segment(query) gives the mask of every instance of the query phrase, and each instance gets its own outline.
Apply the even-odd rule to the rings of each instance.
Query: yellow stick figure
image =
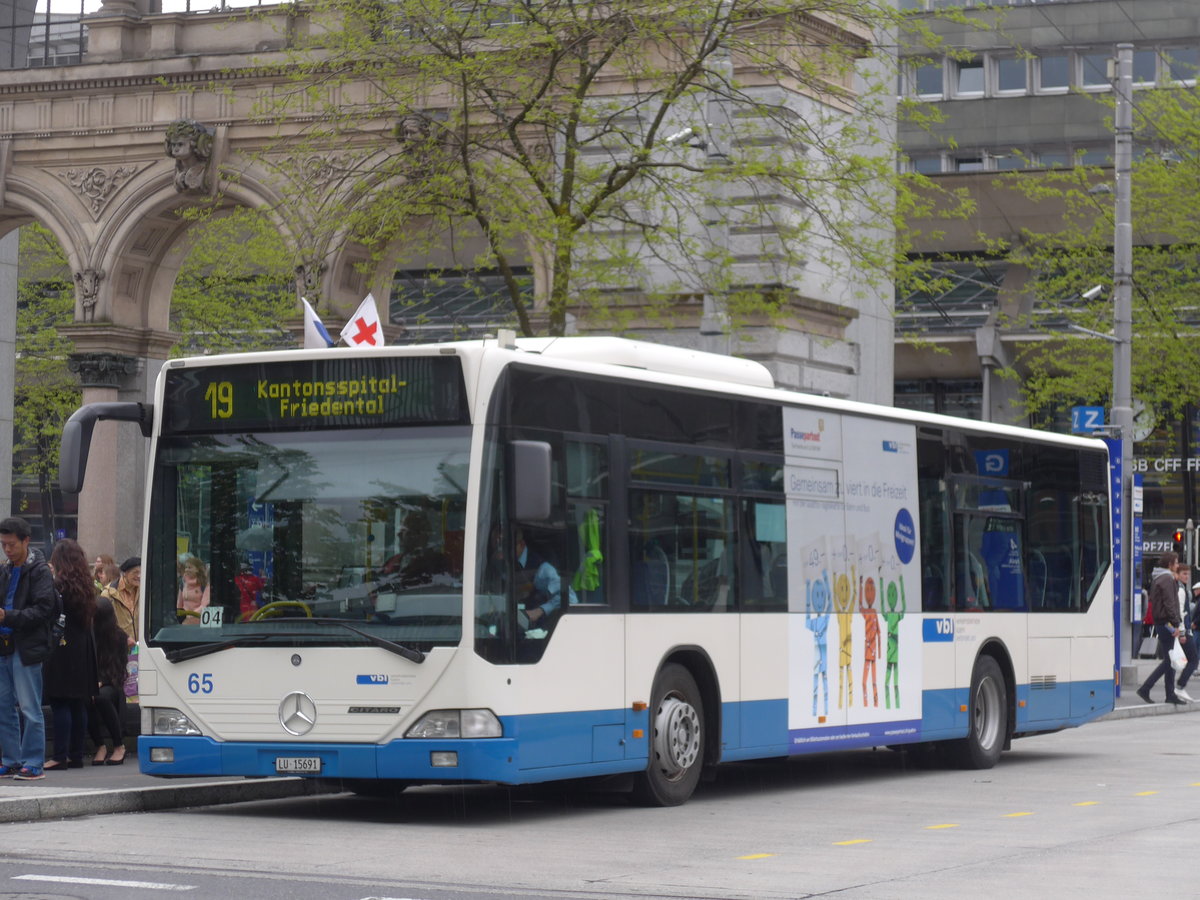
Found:
[[[834,591],[834,610],[838,623],[840,644],[839,649],[838,708],[843,708],[843,695],[845,698],[845,706],[852,706],[853,695],[851,663],[852,659],[852,636],[851,631],[854,612],[852,582],[857,575],[853,565],[849,580],[844,573],[837,576]]]

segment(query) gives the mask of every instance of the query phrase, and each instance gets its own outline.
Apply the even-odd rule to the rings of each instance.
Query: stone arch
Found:
[[[175,215],[176,211],[196,203],[194,195],[178,193],[174,184],[174,171],[164,165],[153,178],[147,179],[125,197],[108,218],[108,226],[97,241],[96,256],[107,275],[98,309],[98,317],[115,325],[164,331],[168,329],[170,295],[184,257],[191,223]],[[226,186],[215,200],[219,208],[230,209],[238,206],[268,210],[283,240],[294,248],[295,242],[287,225],[280,198],[257,180],[244,177]]]

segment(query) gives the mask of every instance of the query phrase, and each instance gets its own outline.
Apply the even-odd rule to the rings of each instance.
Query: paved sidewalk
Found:
[[[81,769],[56,770],[48,773],[45,779],[34,782],[18,782],[0,778],[0,823],[75,817],[99,814],[163,810],[322,794],[337,790],[336,784],[316,780],[296,778],[206,778],[164,779],[142,775],[138,769],[136,757],[131,753],[123,766],[86,766]],[[1103,720],[1161,715],[1172,715],[1200,711],[1200,703],[1175,706],[1164,703],[1165,691],[1160,681],[1151,695],[1159,702],[1146,704],[1134,692],[1158,663],[1153,660],[1137,660],[1137,683],[1123,685],[1116,707]],[[1195,687],[1200,698],[1200,676],[1198,672]]]
[[[137,760],[131,756],[122,767],[86,766],[82,769],[52,770],[41,781],[27,782],[0,779],[0,823],[74,817],[96,814],[161,810],[310,795],[331,792],[328,783],[291,777],[255,779],[237,778],[202,778],[164,779],[143,775],[138,771]]]

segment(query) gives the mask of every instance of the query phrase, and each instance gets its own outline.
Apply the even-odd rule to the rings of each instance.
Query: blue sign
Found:
[[[994,449],[985,451],[975,451],[976,463],[978,474],[997,477],[1007,476],[1009,472],[1009,449]]]
[[[1071,427],[1072,433],[1081,434],[1090,434],[1102,428],[1105,424],[1104,406],[1076,406],[1071,408]]]
[[[907,565],[913,558],[916,548],[916,529],[912,515],[907,509],[902,507],[897,513],[894,524],[894,538],[896,551],[901,564]]]

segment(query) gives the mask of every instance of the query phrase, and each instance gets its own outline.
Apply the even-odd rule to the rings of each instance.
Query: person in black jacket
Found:
[[[0,570],[0,682],[0,776],[20,780],[37,780],[44,777],[45,731],[42,710],[42,664],[52,652],[51,626],[56,614],[57,601],[51,572],[39,552],[30,548],[29,524],[21,518],[11,517],[0,521],[0,545],[9,563]]]
[[[1179,562],[1178,555],[1171,550],[1161,556],[1159,568],[1155,569],[1150,591],[1151,608],[1157,631],[1162,658],[1161,662],[1136,692],[1144,702],[1151,703],[1150,692],[1160,677],[1164,678],[1167,704],[1183,705],[1187,702],[1176,693],[1174,672],[1169,656],[1170,651],[1175,642],[1185,639],[1177,591]]]
[[[96,609],[96,586],[88,567],[87,559],[77,542],[69,538],[56,542],[50,558],[50,565],[61,601],[64,617],[64,632],[51,657],[44,665],[43,678],[44,695],[52,710],[54,729],[53,756],[45,765],[46,770],[82,767],[89,702],[98,692],[96,651],[92,630]]]

